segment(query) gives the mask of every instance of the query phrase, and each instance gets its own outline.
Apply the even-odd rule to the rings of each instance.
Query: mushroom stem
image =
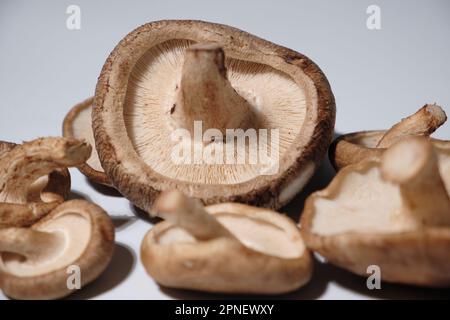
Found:
[[[91,152],[91,146],[85,142],[73,139],[50,137],[52,138],[42,138],[19,145],[14,148],[0,159],[0,202],[5,202],[22,204],[27,202],[28,191],[31,184],[39,178],[49,174],[56,169],[83,164],[87,160]]]
[[[171,107],[171,118],[177,128],[181,127],[187,129],[192,133],[194,132],[194,121],[201,121],[203,130],[212,129],[219,129],[224,137],[227,129],[247,129],[255,126],[252,108],[248,102],[238,94],[228,81],[224,61],[224,52],[222,48],[214,44],[196,44],[187,49],[183,66],[180,85],[175,87],[177,91],[175,103]]]
[[[382,156],[381,170],[381,174],[384,179],[399,185],[402,199],[407,213],[412,215],[421,225],[428,226],[450,226],[450,200],[439,172],[437,156],[432,144],[425,137],[411,137],[405,139],[389,148]]]
[[[189,198],[179,191],[176,190],[164,191],[156,201],[153,209],[160,217],[173,223],[185,229],[199,240],[208,240],[220,237],[234,238],[234,236],[220,223],[211,215],[206,211],[201,203],[198,199]]]
[[[43,203],[16,204],[12,203],[0,203],[0,228],[11,227],[28,226],[34,223],[44,216],[60,204],[60,201],[51,201],[53,202]]]
[[[428,136],[443,124],[448,119],[443,109],[439,106],[435,104],[426,104],[414,114],[401,120],[401,121],[390,128],[379,141],[376,147],[379,148],[387,148],[396,142],[408,136],[415,136],[419,135]]]
[[[6,252],[15,253],[24,256],[29,259],[35,259],[41,256],[45,256],[47,257],[52,254],[60,248],[63,242],[60,236],[54,233],[44,232],[29,228],[4,228],[0,230],[0,252]]]

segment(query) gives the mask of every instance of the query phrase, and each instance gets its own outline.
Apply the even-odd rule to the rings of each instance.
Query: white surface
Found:
[[[108,54],[123,36],[145,22],[169,18],[200,19],[232,25],[274,42],[304,53],[316,62],[327,75],[336,98],[338,112],[336,126],[337,133],[368,129],[387,128],[394,122],[414,111],[426,102],[438,102],[450,111],[450,40],[450,1],[260,1],[120,1],[31,1],[1,0],[0,8],[0,139],[18,142],[42,136],[60,134],[62,121],[69,107],[93,94],[97,77]],[[162,289],[147,276],[139,260],[139,248],[141,240],[152,224],[136,212],[126,199],[111,195],[93,187],[77,170],[72,170],[73,197],[84,197],[104,207],[117,220],[117,249],[112,263],[106,272],[94,283],[71,298],[132,299],[214,298],[221,296]],[[450,296],[449,292],[383,284],[382,290],[374,292],[366,289],[365,280],[327,264],[316,264],[316,272],[310,284],[301,290],[280,298],[358,299],[369,298],[418,298]],[[318,172],[306,190],[284,209],[296,217],[301,210],[305,196],[312,191],[325,186],[332,176],[332,171],[327,163]],[[66,27],[66,7],[71,4],[79,5],[82,13],[81,31],[69,31]],[[371,31],[366,28],[366,9],[371,3],[381,6],[382,30]],[[434,136],[442,138],[450,138],[450,125],[446,125]]]

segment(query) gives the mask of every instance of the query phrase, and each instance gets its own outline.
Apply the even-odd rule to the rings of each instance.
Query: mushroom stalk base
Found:
[[[226,129],[246,129],[255,127],[255,121],[251,106],[245,99],[238,94],[227,79],[223,49],[213,44],[199,44],[191,46],[187,50],[183,66],[180,85],[176,86],[176,99],[170,111],[172,123],[175,128],[181,128],[188,129],[193,135],[194,131],[194,121],[201,121],[204,130],[213,129],[219,130],[224,137],[226,133]]]
[[[378,143],[376,147],[379,148],[387,148],[404,138],[410,136],[428,136],[431,134],[445,122],[447,118],[445,113],[440,106],[433,104],[426,104],[414,114],[404,119],[388,130]]]
[[[387,180],[399,185],[402,199],[405,206],[404,210],[409,214],[414,216],[414,218],[420,225],[427,226],[450,226],[450,200],[439,172],[437,156],[432,144],[423,137],[411,137],[400,142],[394,145],[385,152],[382,157],[381,174]]]
[[[174,190],[164,192],[158,199],[155,204],[154,209],[161,217],[187,230],[199,240],[208,240],[221,237],[235,238],[225,227],[206,211],[199,200],[190,198],[178,191]]]

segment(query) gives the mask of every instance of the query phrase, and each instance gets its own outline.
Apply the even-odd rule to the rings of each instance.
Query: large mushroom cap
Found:
[[[19,299],[51,299],[60,298],[68,295],[77,289],[68,286],[68,278],[72,271],[71,266],[79,268],[80,282],[82,288],[101,274],[108,264],[112,256],[114,245],[114,228],[111,220],[107,214],[98,206],[82,200],[72,200],[62,204],[41,220],[30,228],[8,228],[0,229],[0,287],[7,296]]]
[[[426,138],[408,138],[390,147],[383,155],[382,160],[377,159],[367,160],[343,168],[327,188],[312,195],[307,200],[301,221],[303,235],[308,248],[317,251],[331,262],[358,274],[367,276],[367,268],[372,265],[380,266],[382,280],[386,281],[427,286],[450,286],[450,201],[439,172],[436,152]]]
[[[56,137],[47,137],[38,139],[18,145],[0,141],[0,227],[11,226],[29,226],[35,222],[65,200],[68,196],[70,191],[70,175],[66,167],[78,165],[82,163],[88,158],[92,148],[83,141]]]
[[[149,231],[143,240],[141,248],[141,259],[148,273],[160,284],[168,287],[190,289],[212,292],[273,294],[288,292],[296,289],[308,282],[312,272],[312,260],[308,251],[305,247],[297,227],[290,219],[270,210],[234,203],[224,203],[203,207],[191,199],[179,199],[180,195],[170,193],[163,193],[157,202],[156,207],[168,221],[161,222]]]
[[[94,182],[108,186],[112,186],[111,185],[101,165],[95,146],[95,142],[92,129],[92,111],[94,98],[92,97],[75,105],[69,112],[64,119],[63,126],[63,136],[69,138],[73,138],[87,141],[93,148],[90,156],[85,163],[82,164],[77,167],[84,175]]]
[[[330,141],[334,124],[335,112],[334,98],[325,76],[313,62],[303,55],[228,26],[198,21],[159,21],[144,25],[127,35],[112,52],[104,65],[96,89],[93,116],[94,135],[101,163],[110,180],[120,192],[144,210],[149,210],[159,191],[176,188],[207,203],[230,201],[246,202],[276,208],[288,202],[305,184],[322,158]],[[254,129],[256,134],[253,144],[249,139],[242,145],[232,143],[233,139],[224,138],[227,129]],[[263,141],[260,129],[265,129],[268,137],[267,153],[273,161],[264,161],[260,158],[252,164],[250,156]],[[221,150],[226,154],[226,146],[236,151],[223,164],[209,163],[210,155],[217,155]],[[179,151],[181,145],[191,152],[182,153],[180,162],[174,161],[173,155]],[[195,136],[195,121],[201,121],[200,138]],[[181,133],[189,133],[188,139],[174,138],[174,133]],[[201,148],[200,157],[194,155],[196,148]],[[208,129],[213,136],[202,136]],[[238,153],[245,156],[244,161],[240,162]]]

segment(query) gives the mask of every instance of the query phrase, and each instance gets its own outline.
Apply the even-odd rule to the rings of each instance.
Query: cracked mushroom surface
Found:
[[[92,148],[84,142],[78,140],[54,137],[48,137],[38,139],[18,145],[2,142],[0,150],[0,227],[15,226],[29,226],[35,222],[65,200],[68,196],[70,191],[70,175],[66,167],[74,166],[82,163],[88,158]]]
[[[159,192],[175,188],[190,196],[201,199],[206,204],[230,201],[242,202],[274,208],[279,208],[290,200],[305,185],[322,159],[331,139],[335,118],[334,98],[326,77],[312,61],[303,55],[229,26],[199,21],[169,21],[149,22],[129,34],[119,43],[107,59],[97,83],[93,113],[93,130],[101,164],[113,185],[137,206],[148,211]],[[242,145],[227,136],[227,129],[255,130],[256,134],[254,140],[247,138]],[[251,155],[258,151],[258,146],[265,146],[269,160],[261,158],[251,161]],[[267,130],[267,143],[260,135],[261,129]],[[173,156],[179,149],[185,150],[175,161]],[[202,152],[197,158],[195,149]],[[182,137],[173,135],[182,132]]]
[[[114,247],[114,227],[110,218],[103,209],[96,205],[83,200],[72,200],[63,203],[30,228],[0,228],[0,287],[7,296],[17,299],[53,299],[65,297],[76,290],[68,287],[68,278],[71,274],[72,266],[79,268],[80,282],[81,288],[96,279],[107,266],[111,259]]]
[[[439,171],[437,153],[431,142],[423,137],[408,137],[390,147],[379,159],[366,160],[354,165],[350,165],[342,169],[327,188],[308,197],[301,219],[302,233],[308,248],[318,252],[330,262],[365,277],[367,269],[370,265],[380,266],[382,281],[434,287],[450,287],[450,200]]]
[[[155,211],[166,220],[153,227],[144,238],[141,245],[141,260],[148,273],[160,284],[167,287],[197,290],[209,292],[235,293],[276,294],[292,291],[306,284],[311,277],[313,266],[312,259],[304,244],[297,226],[288,218],[268,209],[257,208],[243,204],[231,203],[215,204],[204,208],[199,200],[189,198],[177,191],[164,191],[155,203]]]
[[[73,138],[87,141],[93,148],[90,156],[85,163],[78,166],[77,167],[86,177],[94,182],[108,186],[112,186],[101,165],[95,146],[95,142],[92,127],[92,111],[94,98],[91,97],[75,105],[69,112],[64,119],[63,126],[63,136],[69,138]]]
[[[388,130],[377,130],[356,132],[343,135],[337,138],[330,147],[329,152],[329,158],[336,171],[348,165],[357,163],[365,159],[372,158],[377,158],[389,147],[396,142],[410,136],[423,136],[428,137],[443,124],[447,121],[447,117],[443,109],[439,106],[435,104],[426,104],[415,113],[403,119]],[[439,152],[445,150],[450,150],[450,141],[439,140],[430,138],[434,144],[438,149],[440,156],[446,156],[446,152]]]

